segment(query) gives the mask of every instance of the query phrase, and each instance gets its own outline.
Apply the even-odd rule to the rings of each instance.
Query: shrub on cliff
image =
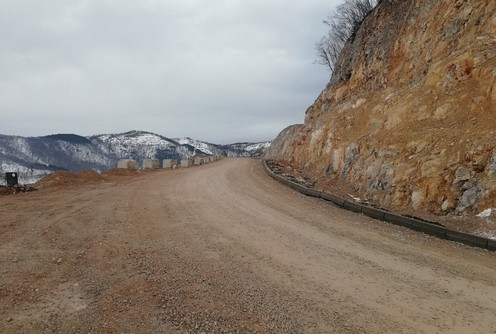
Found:
[[[317,57],[316,62],[329,68],[332,72],[337,64],[340,54],[346,42],[356,34],[363,20],[367,15],[377,4],[381,0],[346,0],[345,2],[337,6],[335,11],[329,13],[327,19],[322,22],[329,27],[328,32],[316,45]]]

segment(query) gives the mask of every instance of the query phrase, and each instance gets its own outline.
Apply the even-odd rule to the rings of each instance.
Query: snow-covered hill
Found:
[[[193,139],[187,137],[183,138],[173,139],[181,144],[185,145],[189,145],[200,151],[213,155],[222,155],[232,157],[247,156],[245,157],[254,156],[259,156],[269,147],[271,143],[270,141],[257,143],[237,143],[233,144],[223,145],[214,144]]]
[[[262,155],[270,146],[271,145],[271,141],[265,141],[267,142],[251,143],[246,142],[242,143],[237,143],[228,145],[230,148],[241,151],[245,152],[248,156],[254,157],[258,157]]]
[[[93,136],[89,137],[89,140],[102,151],[109,155],[113,155],[118,159],[134,159],[141,163],[143,159],[179,159],[193,155],[193,149],[189,147],[181,147],[182,145],[171,139],[157,134],[140,131],[129,131],[129,132],[118,134],[108,134]]]
[[[59,134],[40,137],[25,137],[0,135],[0,169],[1,181],[5,172],[19,172],[20,183],[32,183],[44,176],[56,170],[78,171],[84,169],[93,169],[99,171],[116,166],[119,159],[135,159],[141,164],[143,159],[182,159],[202,154],[234,157],[243,156],[257,156],[271,143],[246,143],[226,145],[213,144],[189,138],[171,139],[154,133],[139,131],[130,131],[125,133],[115,134],[105,134],[86,137],[73,134]]]

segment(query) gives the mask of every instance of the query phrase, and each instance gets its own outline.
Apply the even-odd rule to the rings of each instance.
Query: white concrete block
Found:
[[[118,163],[117,168],[132,170],[136,170],[138,169],[138,165],[136,161],[135,160],[127,159],[122,159],[124,160],[119,160]]]
[[[160,168],[160,162],[159,160],[151,159],[147,159],[143,160],[143,169],[155,169]]]
[[[179,163],[175,160],[171,159],[165,159],[164,161],[163,159],[163,163],[162,167],[164,168],[171,169],[169,168],[173,168]]]
[[[186,160],[181,160],[181,167],[188,167],[192,166],[192,160],[188,159],[184,159]]]

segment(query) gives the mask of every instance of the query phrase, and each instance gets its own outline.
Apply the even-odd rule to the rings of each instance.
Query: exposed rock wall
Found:
[[[381,206],[409,208],[428,211],[440,214],[470,212],[496,206],[496,1],[477,0],[384,0],[366,18],[355,38],[344,49],[337,69],[330,82],[306,113],[304,124],[287,128],[280,134],[266,154],[267,158],[288,162],[316,180],[321,187],[328,188],[337,182],[344,182],[362,196]]]

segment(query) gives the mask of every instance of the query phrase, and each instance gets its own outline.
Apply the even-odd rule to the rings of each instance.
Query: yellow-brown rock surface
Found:
[[[347,44],[341,56],[339,65],[330,82],[306,113],[305,124],[292,126],[281,133],[266,154],[266,158],[287,162],[318,182],[317,187],[331,190],[338,184],[345,184],[359,196],[383,207],[412,209],[441,214],[451,213],[476,212],[496,206],[496,1],[478,0],[383,0],[366,18],[355,38]]]

